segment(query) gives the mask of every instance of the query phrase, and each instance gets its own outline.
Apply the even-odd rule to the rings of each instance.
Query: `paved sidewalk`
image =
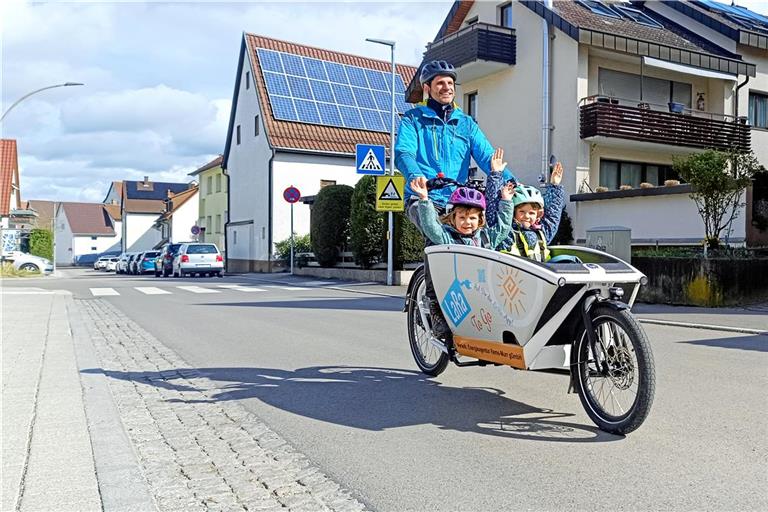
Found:
[[[237,511],[361,511],[365,506],[238,403],[213,401],[210,382],[108,302],[98,299],[74,300],[69,293],[31,288],[2,289],[2,409],[3,477],[1,510],[112,511]]]
[[[73,343],[67,312],[67,303],[71,298],[68,293],[16,289],[6,290],[0,295],[2,318],[2,448],[2,510],[77,510],[81,511],[102,510]]]

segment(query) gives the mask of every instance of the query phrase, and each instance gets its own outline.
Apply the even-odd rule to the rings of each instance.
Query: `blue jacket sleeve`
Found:
[[[411,116],[406,115],[401,119],[395,146],[395,164],[405,177],[407,184],[413,179],[424,175],[416,160],[418,139],[417,134],[417,129]]]
[[[418,207],[419,219],[421,223],[421,228],[426,237],[434,244],[445,244],[453,242],[453,238],[448,234],[439,219],[437,213],[431,200],[419,200]]]
[[[544,215],[541,222],[541,227],[547,243],[551,242],[557,231],[562,213],[565,207],[565,195],[564,188],[560,185],[549,185],[544,195]]]
[[[486,137],[478,125],[473,119],[469,118],[471,124],[470,133],[470,148],[472,157],[478,165],[487,175],[491,173],[491,160],[495,150]],[[517,179],[507,167],[501,172],[504,176],[505,182],[511,180],[517,183]]]
[[[491,249],[496,249],[507,237],[511,230],[513,218],[513,201],[501,199],[498,202],[498,221],[495,226],[487,226],[487,232],[491,245]]]

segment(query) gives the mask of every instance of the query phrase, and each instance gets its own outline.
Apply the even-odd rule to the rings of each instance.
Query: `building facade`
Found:
[[[500,2],[455,2],[438,34],[425,53],[424,60],[445,59],[458,67],[457,100],[477,121],[492,143],[505,149],[506,161],[524,183],[535,183],[547,174],[549,158],[554,155],[566,168],[563,184],[571,199],[567,209],[573,219],[576,242],[585,243],[588,229],[609,225],[630,227],[633,245],[660,244],[699,244],[704,237],[703,223],[685,185],[672,169],[673,159],[706,149],[753,149],[762,163],[768,163],[765,146],[754,143],[764,134],[745,117],[757,91],[764,91],[766,50],[723,41],[721,37],[697,28],[696,22],[667,4],[683,4],[679,2],[520,1]],[[747,208],[741,208],[727,239],[736,244],[747,242]],[[421,90],[414,79],[408,89],[410,102],[421,98]],[[757,90],[744,89],[745,82]]]
[[[221,164],[228,179],[228,217],[225,243],[229,271],[272,271],[274,243],[290,237],[291,205],[282,198],[286,187],[296,186],[303,195],[314,195],[324,186],[330,184],[355,185],[360,177],[355,170],[355,144],[373,144],[389,146],[389,113],[391,98],[387,84],[392,63],[297,44],[245,33],[242,40],[226,145]],[[398,65],[396,69],[396,98],[399,112],[408,109],[404,97],[405,85],[413,76],[416,68]],[[294,209],[294,231],[298,234],[309,233],[309,207],[296,205]]]
[[[102,253],[117,254],[121,253],[121,223],[105,205],[98,203],[58,202],[55,214],[55,256],[57,265],[89,265]]]
[[[165,211],[156,221],[155,228],[160,231],[161,241],[153,248],[159,248],[166,243],[177,243],[191,241],[193,237],[192,228],[197,225],[199,213],[198,195],[198,188],[196,185],[176,194],[171,194],[165,202]]]
[[[221,166],[223,157],[219,156],[188,175],[197,180],[199,185],[198,204],[199,215],[196,221],[201,232],[197,239],[206,242],[215,243],[221,252],[225,255],[225,227],[228,220],[227,198],[229,189],[227,177],[224,173]]]

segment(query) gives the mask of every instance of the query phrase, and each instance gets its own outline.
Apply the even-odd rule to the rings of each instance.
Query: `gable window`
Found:
[[[248,71],[246,71],[246,89],[249,89],[250,87],[250,72]]]
[[[465,113],[477,121],[477,91],[471,93],[465,94]]]
[[[600,164],[599,185],[607,188],[610,190],[619,190],[620,186],[624,185],[628,185],[634,188],[639,188],[640,183],[646,182],[658,186],[663,185],[666,180],[677,180],[682,181],[679,176],[670,165],[651,164],[647,163],[621,161],[605,159],[601,159]]]
[[[217,174],[216,177],[216,192],[221,192],[222,190],[222,176],[221,174]]]
[[[748,114],[749,124],[753,127],[768,129],[768,95],[750,91],[749,96],[749,105]]]
[[[503,27],[512,28],[512,4],[513,3],[509,2],[500,6],[499,7],[499,25]]]
[[[260,127],[259,126],[259,117],[257,114],[254,118],[254,136],[258,136],[259,134]]]
[[[240,125],[237,125],[236,130],[236,144],[239,145],[240,145],[241,141],[241,130]]]

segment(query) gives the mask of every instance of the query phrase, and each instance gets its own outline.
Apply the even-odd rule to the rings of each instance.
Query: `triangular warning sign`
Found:
[[[399,201],[403,199],[402,198],[397,189],[393,181],[390,179],[384,189],[382,193],[379,197],[379,200],[395,200]]]
[[[370,148],[359,168],[360,170],[373,171],[383,171],[383,168],[381,164],[378,160],[372,148]]]

